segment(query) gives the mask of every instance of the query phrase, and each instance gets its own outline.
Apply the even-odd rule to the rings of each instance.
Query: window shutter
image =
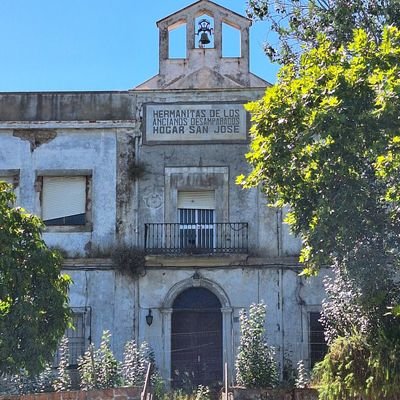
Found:
[[[43,177],[42,200],[42,217],[44,221],[80,214],[84,214],[86,209],[86,177],[78,176],[80,177]]]
[[[215,210],[215,191],[178,191],[178,209],[208,209]]]

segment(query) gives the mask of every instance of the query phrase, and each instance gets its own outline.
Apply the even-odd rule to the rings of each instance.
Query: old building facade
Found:
[[[126,340],[148,341],[154,350],[157,365],[165,379],[173,385],[181,385],[183,371],[188,371],[193,382],[207,384],[223,380],[223,365],[227,364],[229,381],[234,382],[234,361],[240,337],[239,311],[255,302],[264,301],[268,307],[266,328],[269,342],[274,346],[281,370],[303,358],[310,365],[319,356],[321,337],[318,316],[324,292],[321,277],[307,281],[298,276],[300,240],[292,236],[283,221],[284,210],[270,208],[260,189],[242,190],[235,182],[237,176],[249,170],[244,157],[248,148],[250,119],[242,104],[261,97],[269,84],[249,71],[249,20],[208,0],[201,0],[157,22],[160,35],[159,74],[134,89],[123,92],[14,93],[0,94],[0,177],[14,185],[19,205],[42,217],[46,224],[44,237],[48,245],[62,250],[66,256],[63,270],[74,279],[69,296],[78,329],[69,332],[75,360],[91,340],[98,344],[103,330],[111,330],[114,352],[121,357]],[[225,27],[236,30],[241,40],[238,57],[225,57],[222,51]],[[186,31],[184,58],[171,58],[169,42],[174,29]],[[110,253],[119,254],[112,261]]]

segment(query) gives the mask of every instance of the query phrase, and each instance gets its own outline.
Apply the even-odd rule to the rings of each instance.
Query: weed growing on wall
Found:
[[[117,269],[120,273],[125,274],[133,279],[137,279],[145,273],[145,255],[144,250],[136,247],[132,247],[124,245],[118,245],[112,252],[111,256],[113,264]]]
[[[236,361],[236,368],[237,372],[236,377],[237,383],[242,386],[250,388],[270,388],[275,386],[278,381],[278,375],[276,362],[274,358],[274,349],[268,345],[265,336],[265,325],[266,307],[264,303],[251,304],[248,315],[244,309],[240,314],[240,325],[241,335],[240,344]]]

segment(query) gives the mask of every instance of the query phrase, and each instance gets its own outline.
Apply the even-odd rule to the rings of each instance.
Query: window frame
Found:
[[[64,335],[68,340],[68,346],[69,358],[68,369],[76,369],[78,365],[78,358],[83,356],[91,342],[91,318],[92,310],[90,306],[86,306],[84,307],[71,307],[72,323],[74,322],[74,316],[81,316],[82,328],[82,332],[81,336],[73,336],[73,338],[81,340],[81,343],[76,352],[76,357],[72,360],[73,353],[71,349],[73,343],[70,339],[72,338],[70,334],[78,331],[74,325],[74,328],[67,328]],[[60,360],[59,349],[55,356],[54,362],[53,366],[56,368],[59,364]]]
[[[19,193],[20,175],[20,170],[18,169],[0,169],[0,180],[2,180],[2,178],[7,178],[12,182],[7,182],[13,186],[13,190],[17,198],[19,197]]]
[[[317,342],[313,341],[313,335],[315,332],[319,333],[319,331],[312,331],[312,315],[318,314],[318,321],[321,316],[321,310],[310,310],[308,313],[308,341],[309,361],[310,369],[312,369],[315,364],[324,358],[314,357],[312,355],[318,352],[326,354],[327,350],[327,346],[326,342]],[[325,349],[325,351],[321,351],[321,349],[317,350],[318,349],[313,349],[313,346],[317,346],[321,347]],[[321,323],[319,323],[321,327],[322,336],[323,334],[323,327]]]
[[[93,230],[92,221],[92,184],[93,186],[92,177],[92,170],[47,170],[45,171],[37,171],[35,187],[38,194],[38,208],[37,213],[42,219],[43,211],[43,192],[44,178],[50,177],[55,178],[83,177],[86,181],[85,196],[85,224],[77,224],[73,225],[63,224],[58,225],[54,224],[48,225],[45,224],[44,232],[89,232]]]
[[[179,236],[180,240],[179,244],[182,249],[212,250],[216,248],[215,216],[215,209],[178,208]],[[183,221],[181,220],[188,217],[189,211],[194,217],[194,222],[189,222]],[[195,242],[193,246],[189,245],[189,241],[194,233]],[[207,215],[207,219],[212,220],[205,223],[202,219],[203,215]],[[206,234],[206,240],[203,240],[202,233]]]

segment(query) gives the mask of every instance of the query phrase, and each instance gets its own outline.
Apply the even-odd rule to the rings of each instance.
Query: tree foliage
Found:
[[[265,51],[272,60],[285,64],[296,60],[303,49],[309,49],[315,46],[318,41],[318,35],[322,33],[329,39],[336,48],[345,43],[349,43],[353,37],[353,29],[358,28],[364,29],[370,40],[378,44],[385,25],[394,25],[399,27],[400,21],[400,2],[396,0],[269,0],[249,0],[247,12],[249,17],[255,20],[259,19],[269,21],[271,25],[271,30],[279,37],[276,43],[269,34],[269,39],[265,45]]]
[[[63,335],[69,321],[69,312],[67,292],[71,279],[65,275],[60,275],[61,265],[61,258],[57,253],[48,249],[41,237],[42,223],[38,217],[26,213],[23,209],[13,206],[15,198],[10,185],[0,181],[0,372],[15,373],[22,368],[33,374],[39,372],[53,355],[57,348],[59,340]]]
[[[261,183],[270,201],[281,206],[288,204],[292,210],[288,217],[288,222],[295,233],[303,237],[302,259],[311,269],[338,260],[340,264],[350,261],[359,263],[360,270],[366,263],[386,267],[398,258],[400,236],[399,213],[399,181],[400,157],[397,151],[400,141],[400,78],[399,74],[400,32],[397,28],[387,28],[380,46],[370,42],[364,30],[357,31],[354,41],[346,48],[335,49],[328,39],[321,36],[318,47],[303,55],[299,70],[293,65],[285,66],[281,71],[278,84],[268,89],[263,99],[249,104],[248,109],[252,115],[252,143],[247,158],[254,170],[246,177],[239,177],[239,182],[246,187],[255,186]]]
[[[253,168],[249,175],[239,177],[239,182],[246,187],[261,185],[271,202],[278,206],[288,205],[291,211],[286,218],[293,232],[302,238],[303,244],[300,259],[304,264],[306,274],[316,273],[321,266],[333,266],[335,276],[327,284],[328,298],[325,302],[324,324],[331,348],[339,340],[359,348],[364,341],[367,345],[352,353],[363,356],[365,370],[358,370],[356,362],[342,377],[350,386],[344,387],[350,397],[353,393],[366,394],[375,399],[382,398],[392,389],[386,377],[400,371],[399,334],[400,320],[393,315],[399,310],[400,290],[397,278],[400,260],[400,117],[400,31],[395,27],[386,27],[377,41],[371,41],[368,33],[361,29],[354,31],[354,39],[339,47],[325,36],[318,36],[315,47],[303,54],[298,64],[288,64],[281,69],[277,85],[267,90],[263,99],[248,106],[253,121],[251,151],[246,155]],[[324,375],[338,378],[335,371],[343,372],[348,364],[349,352],[338,353],[324,364],[333,373]],[[330,389],[328,399],[341,399]],[[363,382],[363,391],[350,382]],[[329,380],[324,381],[327,387],[334,387]],[[391,370],[388,376],[380,372]],[[388,307],[395,311],[388,315]]]
[[[249,314],[242,310],[240,314],[240,327],[241,333],[240,344],[236,361],[236,371],[237,369],[236,379],[238,384],[250,388],[268,388],[273,387],[277,384],[278,380],[277,366],[274,357],[274,349],[268,345],[265,336],[265,323],[266,307],[264,303],[250,305]]]

